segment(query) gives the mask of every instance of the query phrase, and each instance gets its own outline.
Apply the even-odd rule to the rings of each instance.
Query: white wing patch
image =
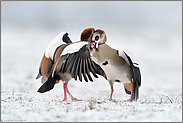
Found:
[[[119,56],[123,58],[128,64],[130,67],[130,64],[127,57],[126,56],[124,52],[125,51],[119,51],[118,49],[119,55]]]
[[[73,43],[67,46],[63,51],[61,55],[61,56],[66,54],[71,53],[78,52],[84,45],[88,44],[88,42],[82,41],[83,42],[79,42]]]
[[[63,39],[63,35],[67,32],[62,32],[56,36],[49,45],[46,50],[45,55],[46,58],[51,58],[53,61],[53,56],[55,51],[57,47],[63,44],[65,44],[65,42],[63,42],[62,37]]]

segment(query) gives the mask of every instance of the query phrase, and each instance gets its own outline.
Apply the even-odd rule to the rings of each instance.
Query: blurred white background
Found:
[[[181,82],[182,44],[181,36],[182,32],[182,22],[181,1],[161,1],[163,2],[155,1],[151,1],[147,2],[143,1],[94,1],[96,2],[88,1],[2,1],[1,4],[1,44],[2,66],[2,91],[12,91],[12,89],[20,91],[20,87],[15,85],[26,82],[25,76],[35,77],[38,71],[39,63],[45,50],[53,38],[62,31],[67,31],[72,41],[78,41],[80,37],[80,34],[85,28],[90,27],[99,28],[105,30],[108,38],[107,44],[114,48],[126,51],[134,61],[140,64],[142,75],[142,90],[144,85],[150,85],[148,89],[160,88],[158,91],[168,90],[174,86],[178,87],[175,91],[181,93]],[[163,86],[156,87],[161,82]],[[10,87],[11,83],[15,86]],[[17,79],[17,83],[13,81]],[[35,79],[31,84],[35,83]]]
[[[113,48],[126,51],[131,57],[133,61],[139,63],[142,76],[142,85],[140,89],[140,99],[143,97],[149,98],[163,95],[167,95],[171,97],[182,96],[182,1],[98,1],[2,1],[1,4],[1,93],[7,93],[18,92],[33,93],[37,94],[37,90],[41,85],[41,80],[35,80],[43,53],[44,53],[48,45],[56,35],[63,31],[68,32],[72,41],[78,41],[80,37],[80,34],[85,28],[90,27],[99,28],[105,30],[107,37],[107,43]],[[72,94],[78,98],[95,97],[101,94],[108,98],[110,91],[109,83],[101,77],[92,83],[83,83],[71,81],[69,84],[69,88]],[[122,100],[130,97],[125,94],[122,84],[115,83],[114,88],[114,98]],[[58,92],[56,93],[63,99],[63,94],[62,83],[58,83],[53,90],[45,94]]]

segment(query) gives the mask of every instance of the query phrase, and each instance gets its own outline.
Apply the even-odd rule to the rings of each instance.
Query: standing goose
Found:
[[[125,92],[128,94],[131,94],[129,101],[137,101],[137,100],[139,97],[139,91],[138,89],[141,85],[141,76],[139,67],[137,67],[137,64],[132,62],[131,58],[123,51],[120,51],[112,48],[108,45],[106,43],[107,38],[106,35],[105,31],[101,30],[102,29],[97,29],[93,34],[91,39],[88,40],[90,40],[96,44],[94,48],[95,50],[96,51],[92,52],[92,57],[97,60],[98,63],[102,68],[106,74],[107,78],[108,81],[111,87],[111,90],[110,99],[112,99],[113,91],[114,91],[113,86],[114,82],[124,83]]]
[[[99,65],[96,64],[91,58],[90,53],[93,49],[93,45],[91,42],[81,41],[76,42],[72,43],[68,36],[68,33],[61,33],[51,42],[46,51],[40,64],[39,73],[37,77],[35,78],[37,79],[42,76],[44,76],[42,80],[43,84],[38,90],[38,92],[43,93],[51,90],[57,82],[58,83],[61,79],[64,83],[63,85],[64,91],[64,99],[61,101],[67,101],[67,94],[70,96],[72,101],[80,101],[80,99],[74,98],[69,91],[67,87],[68,82],[73,78],[77,81],[77,76],[82,83],[82,76],[87,83],[88,79],[93,82],[92,76],[91,78],[90,71],[96,79],[97,78],[98,78],[97,74],[101,75],[105,77],[106,77],[105,73],[104,72]],[[92,31],[94,30],[89,30]]]

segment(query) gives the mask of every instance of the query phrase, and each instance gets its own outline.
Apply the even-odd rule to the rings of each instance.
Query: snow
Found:
[[[169,100],[163,99],[163,103],[159,99],[155,100],[148,100],[144,98],[136,102],[126,102],[118,100],[109,101],[108,99],[102,99],[93,97],[89,98],[85,98],[84,101],[74,102],[71,101],[63,102],[58,98],[59,94],[49,94],[41,95],[34,93],[6,93],[2,93],[2,116],[2,121],[14,121],[16,120],[33,122],[36,121],[50,121],[54,122],[65,121],[79,122],[86,121],[90,122],[101,121],[109,121],[113,122],[124,121],[129,121],[133,122],[140,121],[181,121],[181,117],[182,107],[180,97],[176,99],[171,104]]]
[[[80,82],[73,79],[69,82],[68,87],[73,96],[83,100],[78,102],[70,101],[62,102],[63,96],[63,90],[62,83],[58,83],[51,91],[41,94],[37,92],[38,88],[42,85],[41,80],[36,80],[35,78],[38,73],[39,66],[42,56],[50,42],[53,40],[58,32],[67,31],[70,35],[72,41],[78,41],[82,30],[76,29],[79,31],[75,32],[69,31],[69,28],[63,29],[50,30],[30,28],[25,32],[26,28],[14,28],[6,26],[6,28],[2,28],[1,47],[1,121],[8,122],[12,121],[17,122],[29,122],[33,121],[40,122],[79,121],[77,122],[88,121],[99,121],[124,122],[159,121],[178,122],[182,121],[182,67],[181,28],[174,26],[147,26],[148,28],[141,26],[140,27],[132,25],[122,29],[115,26],[116,30],[112,30],[113,27],[106,25],[104,29],[107,35],[107,44],[116,49],[123,50],[131,57],[133,61],[138,63],[140,67],[142,76],[142,84],[140,88],[140,99],[136,102],[126,102],[125,100],[129,99],[131,95],[127,95],[124,90],[123,84],[118,83],[114,83],[114,89],[113,100],[109,101],[110,89],[109,83],[104,78],[100,77],[98,79],[94,78],[94,82]],[[87,27],[83,27],[84,30]]]

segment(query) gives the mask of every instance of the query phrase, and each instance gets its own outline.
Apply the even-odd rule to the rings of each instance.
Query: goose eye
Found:
[[[95,39],[97,42],[99,38],[99,36],[96,36]]]

